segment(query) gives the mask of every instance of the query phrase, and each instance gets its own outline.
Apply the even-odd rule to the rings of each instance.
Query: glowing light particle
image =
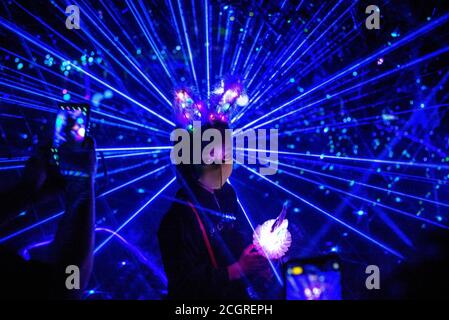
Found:
[[[393,38],[396,38],[400,36],[400,33],[396,32],[392,32],[391,35]]]
[[[84,138],[85,136],[85,129],[86,128],[82,127],[78,129],[77,133],[79,137]]]
[[[303,273],[303,268],[300,266],[296,266],[291,269],[291,273],[294,275],[299,275]]]
[[[305,288],[304,291],[305,296],[309,299],[312,298],[312,292],[309,288]]]
[[[104,97],[105,99],[109,99],[113,97],[113,92],[110,90],[108,89],[104,91]]]
[[[362,210],[358,210],[357,212],[356,210],[356,214],[359,216],[362,216],[366,214],[366,212]]]
[[[394,115],[387,114],[383,114],[382,117],[383,120],[386,121],[395,120],[396,118],[396,116]]]

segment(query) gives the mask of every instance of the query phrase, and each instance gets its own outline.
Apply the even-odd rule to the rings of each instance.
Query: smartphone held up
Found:
[[[90,112],[90,106],[87,104],[65,103],[58,104],[58,110],[55,122],[54,136],[51,150],[53,162],[59,167],[60,173],[66,176],[83,176],[87,174],[81,170],[76,166],[76,162],[70,159],[76,152],[81,150],[84,146],[85,139],[89,132]],[[68,153],[73,154],[72,156],[65,157],[61,156]]]

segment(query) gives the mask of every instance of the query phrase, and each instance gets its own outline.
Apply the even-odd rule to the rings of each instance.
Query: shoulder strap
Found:
[[[191,202],[188,202],[189,205],[194,213],[196,217],[202,233],[204,241],[210,257],[213,266],[217,269],[218,265],[216,260],[215,255],[208,237],[207,234],[206,230],[198,213],[198,212]]]

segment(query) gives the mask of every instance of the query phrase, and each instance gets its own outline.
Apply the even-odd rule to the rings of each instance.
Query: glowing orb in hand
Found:
[[[287,228],[288,228],[288,220],[286,219],[277,227],[272,231],[272,227],[276,219],[272,219],[265,222],[261,225],[257,226],[253,235],[253,244],[255,245],[259,252],[263,252],[268,259],[278,259],[286,254],[291,244],[291,235]]]

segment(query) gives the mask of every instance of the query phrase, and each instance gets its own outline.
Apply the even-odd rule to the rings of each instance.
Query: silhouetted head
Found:
[[[233,166],[232,161],[232,137],[227,123],[218,121],[208,122],[200,127],[194,127],[189,133],[189,141],[183,141],[188,144],[190,163],[176,164],[177,173],[179,178],[189,185],[198,183],[211,190],[220,189],[231,175]]]

